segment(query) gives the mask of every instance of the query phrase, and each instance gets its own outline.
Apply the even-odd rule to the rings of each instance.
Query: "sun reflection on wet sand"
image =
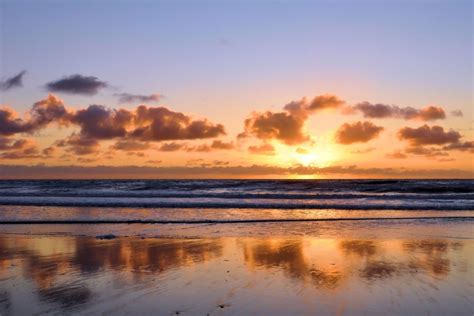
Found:
[[[278,314],[294,313],[299,314],[323,313],[362,314],[366,311],[376,313],[402,313],[406,311],[437,314],[456,312],[469,315],[473,309],[472,296],[473,292],[472,265],[473,244],[472,240],[430,239],[324,239],[312,237],[232,238],[179,239],[124,237],[111,240],[100,240],[90,237],[55,236],[51,237],[0,235],[0,314],[29,314],[34,312],[135,313],[159,312],[163,314],[179,313],[200,314],[223,312],[248,314],[272,311]],[[28,304],[20,304],[27,299]]]

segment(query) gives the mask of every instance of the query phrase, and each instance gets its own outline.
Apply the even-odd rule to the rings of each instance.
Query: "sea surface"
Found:
[[[458,217],[471,219],[474,211],[474,180],[27,180],[2,180],[0,184],[0,220],[4,222],[52,222],[127,222],[162,223],[175,222],[180,223],[284,221],[359,219],[409,218]]]

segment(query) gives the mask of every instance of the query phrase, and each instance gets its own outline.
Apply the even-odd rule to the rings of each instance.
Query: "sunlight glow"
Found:
[[[280,150],[278,155],[281,160],[289,160],[288,163],[292,165],[297,164],[307,167],[313,166],[314,167],[327,167],[331,165],[335,162],[340,158],[341,154],[335,145],[328,140],[322,139],[315,145],[311,145],[301,146],[295,149],[293,148],[289,148]]]

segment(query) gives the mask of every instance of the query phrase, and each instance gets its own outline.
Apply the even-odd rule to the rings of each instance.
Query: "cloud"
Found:
[[[212,150],[210,146],[206,144],[202,144],[197,146],[186,147],[186,150],[189,152],[203,152],[201,153],[207,152],[211,152]]]
[[[51,146],[46,148],[45,147],[42,151],[43,156],[52,157],[56,151],[56,147]]]
[[[248,148],[249,152],[253,154],[268,155],[273,155],[275,154],[275,150],[273,146],[270,144],[263,144],[259,146],[249,146]]]
[[[146,141],[186,140],[212,138],[225,134],[224,126],[220,124],[214,124],[205,119],[194,119],[182,113],[172,111],[164,107],[149,107],[142,105],[136,109],[134,116],[135,129],[129,133],[130,137]]]
[[[83,163],[92,163],[98,160],[92,158],[78,157],[77,161]]]
[[[399,130],[398,137],[402,140],[408,141],[412,146],[433,145],[440,145],[452,143],[458,143],[462,135],[456,131],[452,130],[448,131],[444,131],[443,127],[439,126],[433,126],[431,127],[426,124],[418,128],[405,127]]]
[[[127,152],[128,157],[129,156],[144,157],[145,157],[145,153],[141,152],[136,152],[131,151]]]
[[[307,117],[286,112],[276,112],[265,111],[267,112],[260,113],[254,112],[250,117],[245,120],[245,131],[240,137],[252,135],[259,139],[266,140],[276,139],[288,145],[300,144],[309,140],[309,136],[305,135],[303,131],[303,127]]]
[[[160,94],[142,95],[133,94],[125,93],[118,93],[113,95],[119,98],[118,99],[119,103],[144,103],[159,102],[162,96]]]
[[[182,143],[170,142],[172,143],[165,143],[159,147],[159,149],[160,151],[169,152],[177,151],[181,149],[186,148],[186,144]]]
[[[1,91],[5,91],[9,90],[13,88],[22,87],[23,85],[23,78],[26,73],[25,69],[24,71],[19,72],[18,74],[3,81],[0,81],[0,89]]]
[[[142,105],[133,110],[121,109],[111,109],[101,105],[90,105],[88,108],[79,110],[70,116],[70,122],[81,127],[80,134],[85,137],[101,140],[120,138],[146,142],[151,141],[184,140],[211,138],[226,134],[223,125],[219,124],[214,124],[205,119],[194,119],[182,113],[172,111],[165,107],[149,107]]]
[[[401,151],[395,151],[395,152],[387,154],[386,157],[393,159],[404,159],[408,158],[408,155],[407,155]]]
[[[34,179],[73,179],[96,178],[119,178],[142,179],[149,178],[153,179],[160,178],[231,178],[262,177],[262,176],[279,178],[290,175],[324,176],[329,177],[386,178],[463,178],[474,179],[474,171],[470,169],[419,169],[397,168],[361,168],[354,165],[325,167],[297,166],[287,168],[282,167],[262,165],[242,166],[208,166],[168,167],[123,166],[119,167],[107,166],[51,166],[39,165],[31,166],[2,164],[0,168],[0,177],[7,179],[23,178]]]
[[[0,135],[9,136],[18,133],[28,132],[29,128],[22,119],[18,118],[15,112],[7,107],[0,109]]]
[[[47,91],[58,92],[62,92],[71,94],[94,95],[98,93],[100,89],[104,88],[108,86],[106,82],[100,81],[97,77],[91,76],[85,76],[78,74],[67,76],[55,81],[50,82],[46,84]]]
[[[229,142],[227,143],[220,140],[216,140],[209,144],[202,144],[197,146],[191,147],[187,146],[186,150],[190,152],[192,151],[201,152],[209,152],[217,150],[230,150],[235,148],[233,142]]]
[[[88,138],[101,139],[109,139],[126,136],[127,132],[127,128],[132,122],[134,118],[133,114],[130,111],[122,109],[117,110],[113,109],[110,109],[100,105],[90,105],[88,108],[77,111],[72,117],[71,122],[80,126],[82,135]]]
[[[51,94],[49,94],[47,98],[34,103],[28,113],[29,119],[24,119],[18,118],[16,114],[13,110],[6,107],[0,110],[0,135],[9,136],[18,133],[29,133],[34,132],[46,127],[48,125],[53,122],[57,122],[60,124],[67,124],[69,119],[70,114],[65,107],[62,100]]]
[[[230,164],[230,162],[229,161],[215,160],[213,161],[213,165],[218,166],[226,166]]]
[[[146,150],[150,148],[150,144],[133,140],[132,140],[122,139],[124,140],[119,140],[114,144],[109,147],[114,150],[129,151],[139,151]]]
[[[38,131],[53,123],[60,125],[79,127],[79,131],[74,132],[67,138],[57,142],[58,147],[66,147],[68,151],[80,155],[96,153],[99,146],[99,141],[104,140],[119,139],[110,149],[134,151],[148,149],[148,141],[180,140],[203,139],[226,135],[222,124],[214,124],[206,119],[196,119],[179,112],[175,112],[164,107],[148,107],[143,105],[131,110],[125,109],[114,109],[99,105],[90,105],[86,108],[77,110],[69,110],[65,107],[64,102],[53,94],[49,94],[46,98],[35,103],[23,118],[19,118],[12,109],[5,107],[0,109],[0,136],[9,136],[19,133],[30,133]],[[222,150],[233,148],[233,144],[216,141],[209,145],[211,150],[218,149]]]
[[[23,149],[33,142],[32,141],[25,139],[15,139],[7,137],[0,137],[0,151],[6,151],[19,149]]]
[[[29,159],[38,158],[49,158],[46,156],[41,156],[37,147],[34,141],[29,139],[14,139],[6,137],[0,137],[0,157],[3,159],[11,159],[13,160],[29,158]]]
[[[346,123],[341,126],[336,132],[336,141],[341,144],[345,144],[346,145],[359,142],[365,143],[377,137],[381,132],[384,128],[380,126],[377,126],[370,122],[366,121],[362,122],[361,121],[353,123]]]
[[[461,142],[460,140],[462,136],[459,132],[453,130],[445,131],[443,127],[423,125],[423,126],[416,128],[405,127],[399,130],[398,135],[401,140],[408,141],[409,145],[405,150],[405,153],[415,155],[422,155],[428,158],[432,158],[445,157],[449,156],[449,151],[460,151],[474,153],[474,141]],[[443,161],[448,161],[447,159],[443,159]]]
[[[148,160],[145,162],[153,164],[158,164],[162,163],[162,160]]]
[[[28,148],[16,151],[0,153],[0,157],[3,159],[17,160],[18,159],[27,159],[44,158],[46,158],[40,155],[39,154],[38,149],[35,147],[32,147]]]
[[[341,100],[338,96],[327,94],[323,95],[321,95],[314,98],[309,104],[307,108],[311,111],[316,111],[326,109],[333,109],[338,108],[344,105],[345,101]]]
[[[67,152],[72,153],[79,156],[92,154],[96,154],[99,152],[100,146],[99,142],[95,139],[83,135],[77,134],[73,134],[65,139],[57,141],[56,144],[57,147],[65,147]]]
[[[451,110],[451,115],[455,117],[463,117],[463,112],[460,110],[453,110],[452,112]]]
[[[452,150],[467,151],[473,153],[474,153],[474,141],[467,141],[465,142],[453,143],[446,146],[443,146],[443,150]]]
[[[419,110],[411,107],[401,107],[393,105],[379,104],[372,104],[368,102],[357,103],[355,106],[346,109],[346,113],[361,112],[365,118],[399,118],[407,120],[416,120],[429,121],[447,118],[445,112],[441,107],[432,106],[428,106]]]
[[[405,149],[405,153],[410,154],[417,155],[421,155],[430,158],[445,157],[449,156],[449,154],[437,148],[429,148],[421,146],[412,146]]]
[[[415,117],[415,119],[419,119],[423,121],[428,121],[441,119],[445,119],[446,117],[445,111],[440,107],[432,106],[427,106],[429,107],[422,108]]]
[[[283,108],[284,111],[278,112],[267,111],[261,112],[253,112],[244,122],[244,132],[238,135],[239,139],[252,136],[262,140],[278,140],[283,143],[289,145],[295,145],[303,143],[311,139],[304,131],[304,126],[309,116],[318,111],[326,109],[332,109],[340,107],[345,103],[335,95],[324,94],[316,97],[309,103],[305,97],[299,101],[293,101],[287,104]]]
[[[46,98],[35,103],[33,105],[29,113],[31,118],[26,125],[28,125],[30,129],[35,130],[46,127],[49,123],[56,122],[65,125],[69,124],[70,117],[71,113],[65,108],[64,101],[52,94],[49,94]]]
[[[217,140],[213,141],[210,147],[213,149],[222,150],[229,150],[234,149],[234,143],[232,142],[227,142],[227,143],[220,140]]]

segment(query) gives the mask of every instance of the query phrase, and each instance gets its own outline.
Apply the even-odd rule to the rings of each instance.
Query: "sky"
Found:
[[[0,178],[31,177],[184,178],[474,178],[473,91],[473,1],[256,1],[44,1],[2,0],[0,4]]]

